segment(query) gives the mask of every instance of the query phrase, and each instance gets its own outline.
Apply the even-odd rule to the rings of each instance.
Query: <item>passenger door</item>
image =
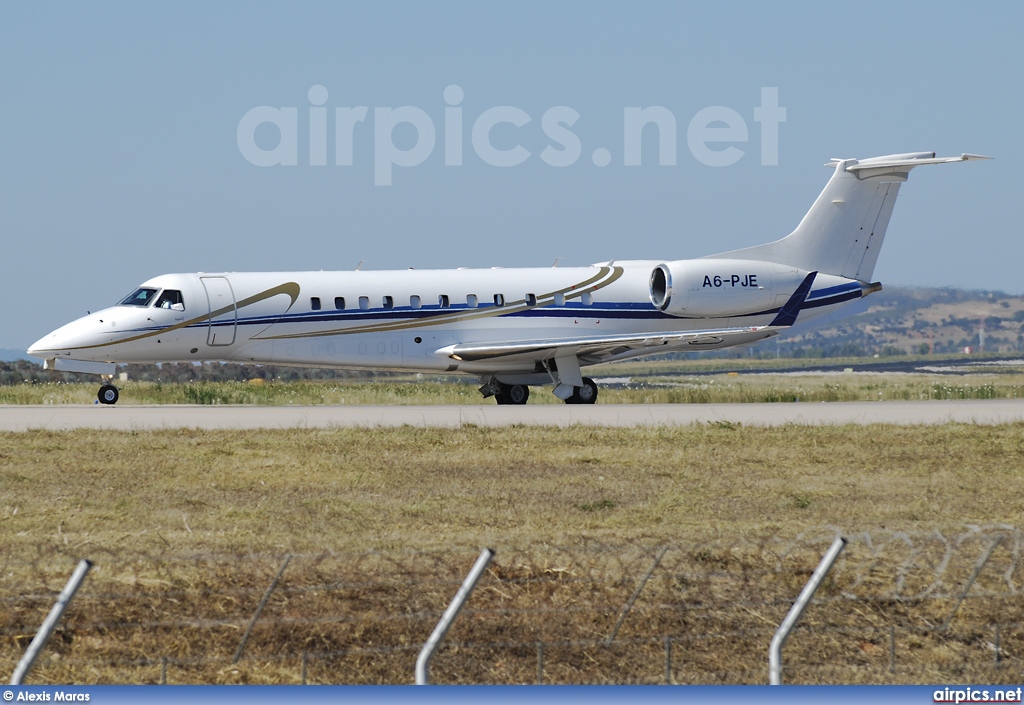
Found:
[[[200,277],[207,295],[210,315],[208,321],[208,335],[207,342],[208,346],[228,346],[234,343],[237,325],[237,307],[231,286],[226,277]]]

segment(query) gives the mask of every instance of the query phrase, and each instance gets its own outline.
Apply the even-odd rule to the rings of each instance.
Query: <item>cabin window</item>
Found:
[[[183,299],[182,292],[177,290],[164,290],[156,302],[155,307],[160,308],[181,311],[185,310]]]
[[[564,294],[560,293],[556,293],[554,296],[554,305],[560,307],[565,305],[565,298]]]
[[[526,304],[531,307],[537,305],[537,298],[535,294],[531,293],[527,293],[525,296]]]
[[[394,308],[394,301],[392,296],[383,296],[382,302],[383,308],[389,310]]]
[[[467,294],[467,308],[476,308],[478,305],[478,299],[477,295],[473,294]]]
[[[151,303],[152,299],[158,290],[154,288],[139,288],[120,302],[120,305],[145,307]]]
[[[359,296],[359,308],[364,311],[369,309],[369,298],[366,296]]]
[[[344,297],[334,297],[334,305],[336,310],[345,310],[345,301]]]
[[[421,309],[421,300],[419,295],[411,295],[410,298],[410,307],[413,309]]]
[[[495,294],[493,298],[495,307],[503,307],[505,304],[504,294]]]
[[[589,292],[582,294],[581,301],[584,306],[591,306],[593,302],[592,296]]]
[[[439,296],[439,302],[438,304],[440,308],[445,309],[450,307],[449,295],[443,294]]]
[[[315,311],[321,310],[321,301],[319,297],[311,297],[310,301],[311,309]]]

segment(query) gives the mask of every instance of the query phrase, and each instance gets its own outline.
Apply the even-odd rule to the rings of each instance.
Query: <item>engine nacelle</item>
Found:
[[[766,313],[783,305],[808,273],[795,267],[753,260],[697,259],[667,262],[656,267],[650,276],[650,297],[653,304],[669,315],[710,318]]]

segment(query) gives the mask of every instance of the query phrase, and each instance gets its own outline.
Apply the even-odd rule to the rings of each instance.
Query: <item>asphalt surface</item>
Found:
[[[124,431],[180,428],[225,429],[366,427],[458,427],[464,425],[495,427],[514,425],[631,427],[724,422],[755,426],[869,424],[913,425],[955,422],[985,424],[1024,422],[1024,400],[920,401],[745,404],[677,404],[572,406],[568,405],[482,406],[183,406],[172,405],[132,406],[70,405],[0,406],[0,431],[99,429]]]

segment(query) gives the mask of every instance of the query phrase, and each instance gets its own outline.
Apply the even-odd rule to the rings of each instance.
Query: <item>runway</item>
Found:
[[[496,427],[515,425],[567,427],[573,426],[622,427],[677,425],[724,422],[755,426],[871,424],[912,425],[958,422],[985,425],[1024,422],[1024,400],[919,401],[745,404],[611,405],[578,406],[562,405],[499,406],[495,405],[423,406],[188,406],[184,405],[122,406],[78,405],[0,406],[0,432],[19,432],[36,429],[56,431],[94,429],[121,431],[188,428],[205,429],[264,429],[358,427],[459,427],[465,425]]]

